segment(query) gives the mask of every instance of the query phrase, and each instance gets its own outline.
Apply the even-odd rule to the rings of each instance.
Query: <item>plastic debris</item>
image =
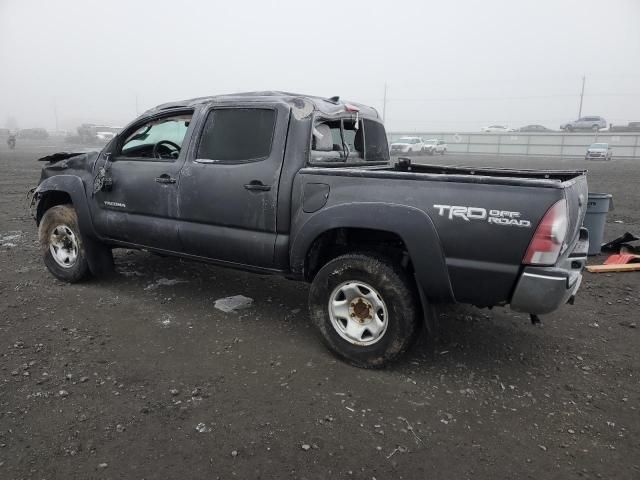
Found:
[[[214,307],[222,311],[227,313],[246,308],[250,307],[253,303],[253,299],[242,295],[233,296],[222,298],[215,301]]]

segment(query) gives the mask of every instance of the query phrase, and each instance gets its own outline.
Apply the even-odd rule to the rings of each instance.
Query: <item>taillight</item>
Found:
[[[557,260],[562,250],[566,237],[568,225],[566,201],[563,199],[554,204],[546,213],[537,228],[533,238],[528,248],[523,260],[523,264],[540,265],[553,265]]]

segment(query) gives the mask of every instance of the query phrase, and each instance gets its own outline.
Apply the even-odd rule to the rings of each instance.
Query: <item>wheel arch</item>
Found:
[[[35,190],[34,195],[37,202],[36,215],[36,221],[38,225],[42,217],[46,211],[53,206],[67,203],[71,203],[76,211],[78,216],[79,228],[83,234],[95,237],[95,233],[91,219],[83,182],[81,178],[73,175],[58,175],[45,179]]]
[[[363,232],[373,234],[375,241],[380,240],[385,247],[391,243],[394,248],[406,248],[408,261],[419,286],[429,301],[440,303],[454,301],[451,285],[440,240],[431,218],[424,212],[414,207],[404,205],[373,202],[362,202],[337,205],[324,209],[308,218],[295,232],[291,243],[290,262],[292,271],[308,280],[313,279],[313,256],[317,254],[318,245],[338,235],[345,235],[352,238],[360,238]],[[347,242],[345,251],[338,249],[338,254],[357,250]],[[366,243],[355,243],[356,247],[367,247]],[[373,249],[384,254],[389,252]]]
[[[73,175],[56,175],[43,180],[33,194],[37,202],[36,213],[36,221],[38,225],[46,211],[55,205],[72,204],[78,218],[78,227],[81,233],[90,270],[95,275],[105,274],[113,270],[113,259],[110,248],[100,242],[94,229],[83,181],[80,177]]]

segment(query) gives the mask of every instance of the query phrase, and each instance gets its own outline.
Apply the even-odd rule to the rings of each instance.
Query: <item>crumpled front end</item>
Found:
[[[84,173],[91,172],[100,152],[95,151],[81,153],[75,153],[61,152],[40,158],[38,161],[47,162],[42,169],[39,184],[46,179],[52,176],[62,174],[72,174],[73,172]]]

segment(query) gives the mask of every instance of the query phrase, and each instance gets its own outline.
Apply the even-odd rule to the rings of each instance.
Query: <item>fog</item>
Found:
[[[614,124],[640,120],[640,0],[541,0],[525,2],[509,0],[354,2],[327,0],[321,2],[236,0],[232,2],[174,1],[0,0],[0,127],[13,117],[20,128],[39,127],[73,130],[81,121],[123,126],[147,108],[171,100],[240,91],[272,89],[346,98],[372,105],[382,112],[387,84],[386,121],[388,130],[476,130],[485,124],[500,123],[515,127],[534,122],[553,128],[577,117],[582,76],[586,76],[583,114],[601,115]]]

